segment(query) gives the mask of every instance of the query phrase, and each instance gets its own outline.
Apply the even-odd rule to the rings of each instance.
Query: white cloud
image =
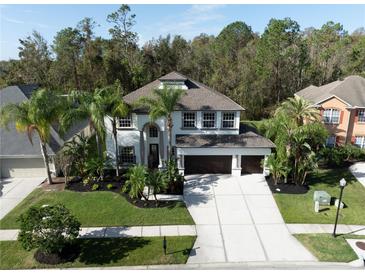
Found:
[[[193,5],[188,9],[180,14],[170,15],[161,20],[161,22],[149,28],[151,30],[158,29],[161,35],[174,34],[181,35],[189,39],[203,32],[208,33],[216,30],[216,26],[212,26],[212,21],[222,20],[224,17],[220,10],[224,5],[213,5]]]
[[[4,15],[3,20],[10,23],[20,24],[24,24],[26,22],[19,20],[15,19],[6,17]]]

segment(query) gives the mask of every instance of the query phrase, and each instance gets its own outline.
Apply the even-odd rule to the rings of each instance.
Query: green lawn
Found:
[[[339,197],[340,190],[339,185],[339,180],[344,177],[347,181],[347,185],[344,190],[343,199],[344,202],[347,207],[340,210],[339,223],[344,224],[350,224],[365,225],[365,189],[352,175],[347,168],[341,168],[337,169],[320,170],[318,173],[311,175],[308,179],[308,184],[310,185],[310,189],[309,193],[296,195],[290,194],[274,194],[274,197],[284,219],[286,223],[328,223],[332,224],[335,220],[336,211],[336,207],[334,206],[321,207],[321,212],[315,214],[314,209],[313,194],[315,190],[323,190],[328,192],[333,197]]]
[[[136,207],[127,201],[124,197],[119,194],[105,191],[87,192],[82,193],[65,190],[60,192],[47,192],[42,189],[36,189],[15,208],[4,217],[0,222],[0,229],[19,228],[19,224],[16,219],[32,205],[39,205],[59,203],[63,203],[78,219],[84,227],[105,226],[126,226],[149,225],[171,225],[194,224],[193,220],[183,202],[176,202],[173,206],[161,208],[140,208]]]
[[[0,269],[19,269],[42,268],[66,268],[73,267],[114,266],[148,265],[165,264],[182,264],[186,263],[189,253],[194,243],[196,237],[192,236],[182,236],[178,237],[167,237],[167,255],[164,255],[162,242],[164,238],[160,237],[124,238],[111,238],[89,239],[78,239],[80,246],[80,251],[79,255],[73,262],[69,262],[53,266],[38,263],[33,257],[35,250],[29,251],[25,251],[17,241],[0,241]]]
[[[365,236],[347,235],[342,235],[335,238],[330,234],[295,234],[294,236],[315,256],[317,257],[319,261],[334,262],[349,262],[358,259],[356,254],[348,244],[345,239],[365,239]]]

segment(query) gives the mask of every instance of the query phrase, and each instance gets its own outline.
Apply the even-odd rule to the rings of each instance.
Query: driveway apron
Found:
[[[285,224],[263,175],[259,174],[252,174],[239,177],[234,177],[227,175],[192,175],[186,176],[187,181],[184,190],[184,197],[187,207],[195,222],[198,236],[187,263],[234,262],[267,261],[316,261],[315,257],[300,244],[290,233]]]
[[[0,219],[1,219],[14,208],[27,196],[39,185],[43,182],[45,178],[9,178],[5,179],[0,179]]]

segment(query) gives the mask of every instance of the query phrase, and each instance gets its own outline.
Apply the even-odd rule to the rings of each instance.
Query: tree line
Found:
[[[106,17],[106,21],[110,26],[109,30],[110,38],[96,37],[95,30],[97,24],[92,18],[86,17],[73,27],[68,27],[57,32],[52,43],[48,44],[39,32],[34,31],[32,35],[20,40],[19,53],[19,60],[0,61],[0,82],[2,86],[16,84],[37,83],[44,88],[66,92],[73,90],[91,91],[120,82],[124,95],[171,71],[178,71],[217,90],[231,98],[246,108],[245,119],[258,119],[269,116],[279,103],[299,90],[311,84],[322,85],[353,74],[365,76],[365,28],[360,28],[349,34],[340,23],[328,22],[318,29],[313,28],[301,29],[297,22],[289,18],[270,20],[262,34],[255,33],[251,27],[241,21],[234,22],[228,25],[216,36],[203,33],[188,41],[179,35],[173,36],[169,35],[148,41],[142,47],[138,46],[138,35],[133,29],[136,23],[136,16],[127,5],[122,5],[119,9]]]

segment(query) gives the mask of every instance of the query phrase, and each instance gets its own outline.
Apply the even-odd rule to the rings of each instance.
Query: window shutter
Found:
[[[344,111],[340,111],[340,116],[339,123],[341,124],[343,120],[343,117]]]
[[[355,117],[354,122],[357,123],[358,123],[358,117],[359,111],[357,110],[355,110]]]
[[[351,144],[355,144],[355,141],[356,137],[354,136],[352,136],[351,140]]]

